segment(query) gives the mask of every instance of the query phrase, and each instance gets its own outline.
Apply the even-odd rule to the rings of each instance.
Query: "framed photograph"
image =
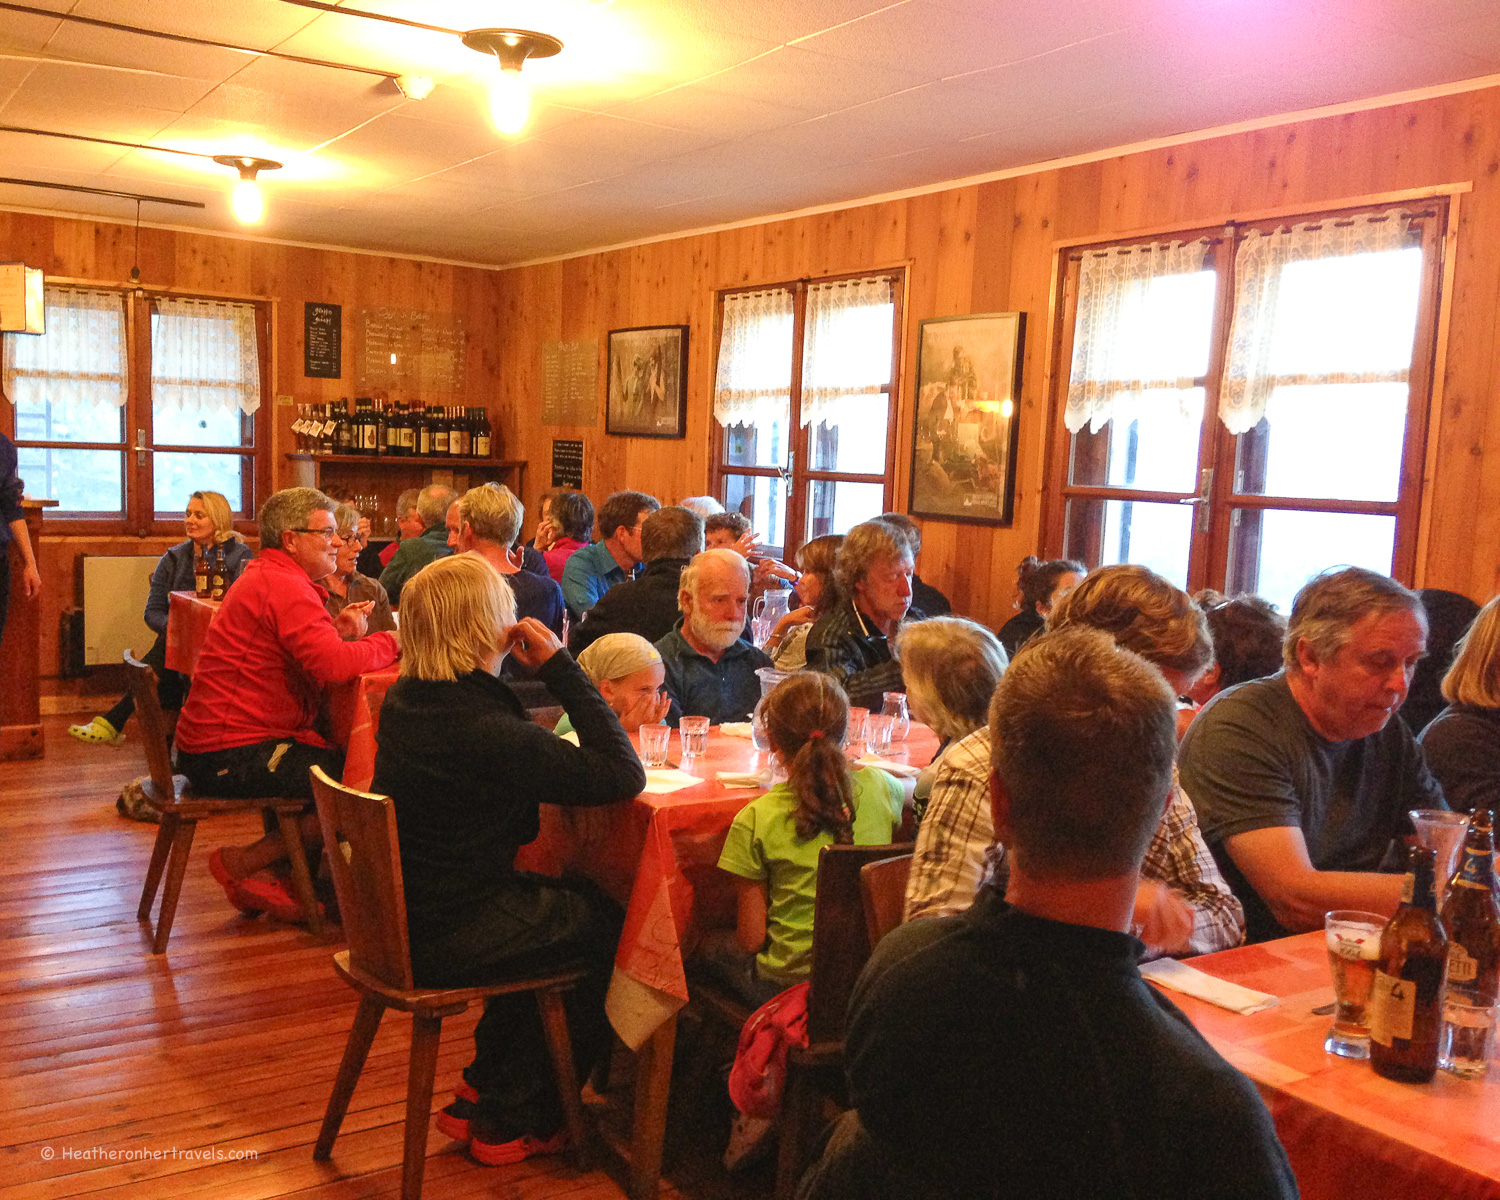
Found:
[[[610,330],[608,337],[608,372],[606,414],[606,431],[608,435],[639,437],[684,438],[686,430],[686,401],[688,325],[674,325]]]
[[[1025,313],[992,313],[928,319],[920,322],[909,512],[917,516],[1007,526],[1013,521],[1017,442],[1017,413],[1021,384]]]

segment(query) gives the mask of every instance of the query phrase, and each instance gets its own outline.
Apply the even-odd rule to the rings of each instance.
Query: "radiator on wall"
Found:
[[[150,588],[150,578],[160,556],[106,556],[82,555],[82,603],[84,622],[84,663],[89,666],[120,664],[125,649],[131,649],[140,658],[154,642],[155,635],[145,623],[143,614]]]

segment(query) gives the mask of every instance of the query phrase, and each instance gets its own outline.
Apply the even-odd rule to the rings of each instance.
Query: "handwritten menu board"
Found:
[[[341,305],[306,301],[304,308],[304,377],[336,379],[341,378],[342,334]]]
[[[544,425],[593,425],[596,418],[598,382],[598,343],[594,341],[566,342],[545,342],[542,348],[542,380],[543,400],[540,422]]]
[[[569,487],[579,490],[583,489],[584,444],[583,440],[552,440],[552,487]]]
[[[404,390],[423,394],[464,392],[466,380],[466,331],[461,316],[382,307],[361,309],[356,360],[357,388],[366,392],[377,389]]]

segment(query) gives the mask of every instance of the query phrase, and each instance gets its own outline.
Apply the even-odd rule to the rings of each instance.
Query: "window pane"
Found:
[[[1064,557],[1076,558],[1092,566],[1131,563],[1143,565],[1159,573],[1179,587],[1186,587],[1194,506],[1184,504],[1083,498],[1068,500]]]
[[[1145,392],[1141,403],[1122,413],[1118,405],[1115,417],[1096,433],[1085,428],[1073,437],[1071,483],[1088,486],[1114,486],[1187,493],[1196,491],[1199,445],[1205,398],[1202,387],[1183,390],[1154,390]]]
[[[157,514],[177,514],[184,510],[193,491],[208,490],[220,492],[229,502],[232,512],[243,512],[243,495],[242,472],[246,461],[242,456],[227,454],[193,454],[158,452],[153,455],[154,505]]]
[[[878,396],[864,396],[844,404],[843,410],[833,423],[821,421],[813,428],[811,469],[881,475],[885,474],[889,409],[888,397],[883,394]]]
[[[772,477],[733,475],[726,474],[724,478],[725,494],[723,502],[727,511],[740,513],[751,520],[753,528],[761,537],[763,546],[767,553],[780,556],[785,545],[786,492],[782,479]]]
[[[253,421],[236,411],[202,407],[178,407],[173,404],[159,404],[154,405],[153,424],[154,444],[162,445],[220,446],[224,447],[253,445]]]
[[[1233,514],[1227,590],[1231,593],[1252,592],[1275,604],[1283,614],[1289,614],[1295,593],[1314,575],[1332,566],[1355,565],[1387,575],[1392,568],[1396,518],[1383,515],[1240,509]]]
[[[814,480],[811,484],[807,540],[830,534],[845,534],[855,525],[877,516],[885,510],[885,488],[879,484],[838,481]]]
[[[1268,402],[1265,419],[1254,429],[1238,439],[1236,491],[1245,494],[1390,501],[1397,500],[1408,403],[1408,386],[1403,382],[1276,387]]]
[[[28,388],[16,405],[16,440],[121,443],[123,439],[123,409],[107,403],[52,402]]]
[[[254,305],[209,301],[161,299],[151,317],[152,404],[156,444],[241,445],[250,431],[248,422],[241,423],[241,415],[255,412],[260,402],[258,335]]]
[[[15,407],[17,440],[123,443],[123,408],[126,392],[124,305],[120,294],[49,286],[45,291],[47,334],[38,336],[4,336],[4,388]],[[109,507],[118,507],[118,497]]]
[[[725,466],[786,466],[789,416],[788,410],[773,419],[731,425],[725,428]]]
[[[59,508],[50,511],[60,514],[81,513],[123,514],[122,481],[123,455],[117,451],[48,449],[18,445],[18,469],[30,496],[59,500]]]

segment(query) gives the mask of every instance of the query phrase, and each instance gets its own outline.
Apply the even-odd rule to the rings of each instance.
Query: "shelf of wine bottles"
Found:
[[[295,453],[316,458],[335,455],[372,460],[406,458],[491,461],[495,446],[493,428],[485,407],[388,404],[381,399],[357,398],[352,405],[347,401],[300,405],[292,429],[296,439]]]

